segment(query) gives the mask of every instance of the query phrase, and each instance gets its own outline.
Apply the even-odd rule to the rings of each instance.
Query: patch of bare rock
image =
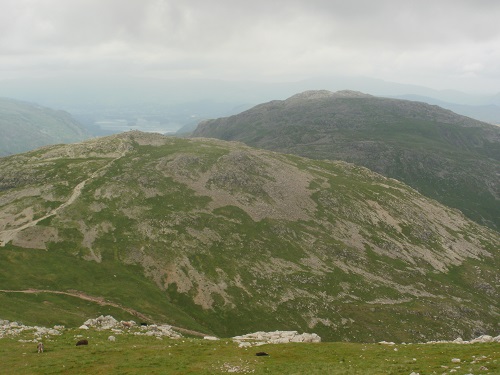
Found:
[[[266,344],[302,343],[316,343],[321,342],[321,337],[314,333],[304,333],[300,334],[296,331],[276,331],[272,332],[256,332],[240,336],[236,336],[231,339],[235,342],[238,343],[239,347],[259,346]]]

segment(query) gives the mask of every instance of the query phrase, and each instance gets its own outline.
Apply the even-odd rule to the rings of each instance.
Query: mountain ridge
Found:
[[[274,101],[258,105],[237,115],[201,122],[192,137],[211,137],[227,140],[241,141],[251,146],[318,159],[343,160],[364,166],[384,175],[401,180],[428,196],[450,206],[461,209],[464,213],[478,222],[494,228],[500,228],[500,189],[500,128],[457,114],[434,105],[404,100],[375,97],[342,97],[323,93],[320,97],[303,100],[299,96],[292,100]]]
[[[403,341],[462,336],[478,336],[478,332],[491,333],[500,314],[498,274],[498,233],[473,223],[457,211],[443,206],[399,182],[346,162],[318,161],[251,148],[240,143],[208,139],[181,139],[152,134],[131,132],[70,145],[50,146],[23,154],[3,158],[0,163],[0,236],[4,236],[0,266],[3,289],[18,290],[42,287],[46,290],[78,290],[89,295],[97,295],[180,327],[227,336],[261,330],[313,330],[326,340],[373,341],[389,337]],[[6,318],[4,309],[17,305],[0,303],[0,314]],[[70,320],[68,313],[58,313]],[[29,296],[16,296],[17,301]]]

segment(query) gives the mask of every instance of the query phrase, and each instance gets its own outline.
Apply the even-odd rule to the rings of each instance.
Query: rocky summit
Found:
[[[141,319],[159,321],[223,338],[258,331],[316,332],[324,341],[417,341],[476,337],[482,334],[497,335],[500,294],[498,232],[471,221],[459,212],[425,197],[403,183],[343,161],[321,161],[251,148],[241,143],[207,139],[181,139],[137,132],[131,132],[70,145],[50,146],[30,152],[0,159],[0,281],[0,316],[9,320],[71,322],[107,309],[126,321],[140,312]],[[29,313],[30,305],[40,309],[36,317]]]

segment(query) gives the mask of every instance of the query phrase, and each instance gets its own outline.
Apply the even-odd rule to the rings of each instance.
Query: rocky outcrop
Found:
[[[452,341],[446,341],[442,340],[438,341],[430,341],[425,343],[428,344],[439,344],[443,343],[462,344],[468,344],[489,343],[494,343],[492,342],[500,343],[500,335],[499,335],[495,337],[488,335],[483,335],[468,341],[461,338],[460,337]]]
[[[488,335],[483,335],[478,337],[471,340],[464,340],[460,337],[454,340],[436,340],[424,342],[421,344],[475,344],[492,343],[497,342],[495,343],[500,343],[500,335],[495,337]],[[386,345],[396,345],[396,343],[391,341],[392,342],[385,341],[381,341],[377,344]]]
[[[112,331],[114,335],[127,334],[149,336],[153,336],[159,338],[165,337],[174,338],[180,338],[183,336],[174,330],[170,325],[163,324],[155,325],[139,326],[133,321],[119,321],[109,315],[104,317],[102,315],[94,319],[89,319],[82,324],[78,329],[83,330],[95,329],[100,331],[107,330]],[[37,326],[27,326],[17,322],[11,322],[7,320],[0,320],[0,339],[6,337],[15,337],[27,333],[33,333],[33,339],[22,339],[21,342],[36,342],[40,341],[44,338],[55,335],[61,335],[66,327],[57,325],[52,328],[41,327]]]
[[[94,319],[89,319],[83,323],[84,324],[78,328],[85,330],[92,328],[99,330],[110,330],[116,334],[130,333],[135,335],[154,336],[160,338],[164,337],[175,338],[179,338],[183,336],[174,330],[170,325],[163,324],[157,325],[155,324],[143,326],[137,326],[136,322],[132,321],[118,321],[110,315],[106,316],[102,315]]]
[[[251,346],[257,346],[267,344],[303,343],[316,343],[321,342],[321,337],[314,333],[304,333],[300,334],[296,331],[275,331],[273,332],[256,332],[240,336],[236,336],[232,338],[234,342],[238,343],[240,347]]]
[[[172,326],[168,325],[149,325],[147,326],[140,326],[140,330],[133,333],[135,335],[153,336],[159,338],[166,337],[173,338],[177,339],[182,337],[182,335],[172,329]]]
[[[33,334],[33,340],[21,340],[27,342],[37,342],[41,340],[45,337],[57,335],[61,335],[65,327],[63,326],[57,325],[52,328],[41,327],[37,326],[29,326],[16,322],[11,322],[7,320],[0,320],[0,339],[6,337],[13,337],[18,336],[25,333]]]
[[[106,316],[101,315],[97,318],[93,319],[89,319],[83,323],[83,326],[85,326],[89,328],[95,328],[101,330],[103,330],[115,328],[121,325],[118,321],[111,316],[110,315]]]

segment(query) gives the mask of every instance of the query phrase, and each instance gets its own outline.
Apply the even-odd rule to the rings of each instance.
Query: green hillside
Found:
[[[86,131],[67,113],[62,111],[58,111],[19,101],[10,99],[0,98],[0,157],[32,150],[42,146],[61,143],[68,143],[81,141],[89,137]]]
[[[42,318],[45,324],[74,323],[86,315],[111,310],[130,317],[124,306],[155,320],[206,333],[229,336],[262,330],[294,330],[318,333],[325,340],[366,341],[418,341],[436,338],[473,337],[498,330],[500,285],[498,281],[500,234],[467,219],[459,212],[426,198],[402,183],[346,162],[319,161],[250,148],[240,143],[201,139],[180,139],[136,132],[131,132],[76,144],[53,146],[0,159],[0,305],[0,318],[35,323]],[[55,292],[80,292],[115,304],[106,306]],[[47,313],[33,314],[32,305]],[[19,293],[32,288],[39,293]]]
[[[465,117],[439,107],[417,102],[375,97],[357,92],[345,91],[334,93],[327,91],[311,91],[296,95],[284,101],[274,101],[259,105],[238,115],[202,122],[193,134],[199,137],[211,137],[227,140],[241,141],[251,146],[318,159],[342,160],[364,166],[378,173],[404,182],[423,194],[451,207],[458,208],[468,217],[479,223],[500,230],[500,128]]]

